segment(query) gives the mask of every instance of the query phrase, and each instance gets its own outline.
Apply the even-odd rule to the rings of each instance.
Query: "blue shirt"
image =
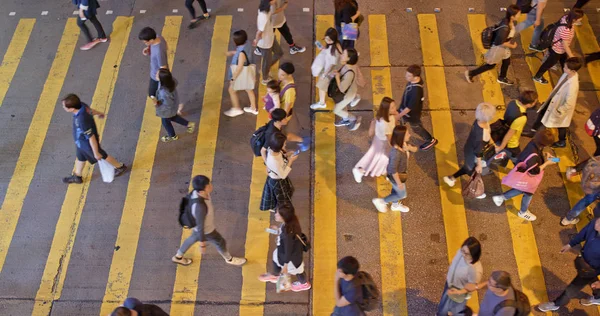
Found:
[[[347,282],[345,279],[340,279],[340,294],[351,304],[341,307],[335,306],[333,315],[338,316],[359,316],[364,315],[364,312],[359,308],[358,304],[362,299],[362,289],[355,278]]]
[[[246,54],[246,63],[244,64],[249,65],[248,54],[245,50],[246,44],[243,45],[240,45],[236,47],[236,51],[232,58],[231,65],[233,65],[237,66],[239,60],[239,56],[243,50]],[[228,79],[232,79],[233,78],[233,74],[231,70],[231,66],[227,69],[228,73]]]
[[[600,240],[598,232],[595,230],[594,226],[597,219],[594,219],[587,224],[568,244],[572,247],[585,241],[585,244],[582,249],[583,258],[589,265],[595,269],[598,274],[600,274]]]
[[[99,137],[94,119],[91,110],[88,105],[82,102],[80,110],[73,115],[73,136],[75,143],[78,148],[90,149],[89,140],[92,136],[96,136],[97,141],[100,142]]]
[[[156,75],[159,69],[163,66],[168,66],[167,61],[168,63],[167,53],[168,47],[165,39],[161,36],[157,36],[160,40],[159,44],[150,45],[150,78],[155,81],[157,81]]]
[[[97,14],[97,10],[100,6],[97,0],[72,0],[72,3],[77,6],[77,9],[83,8],[86,17],[96,16]]]

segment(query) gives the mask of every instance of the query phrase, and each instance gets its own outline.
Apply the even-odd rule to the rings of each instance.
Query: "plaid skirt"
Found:
[[[291,181],[288,177],[284,179],[274,179],[268,176],[264,186],[260,206],[260,210],[266,211],[267,210],[276,210],[277,205],[284,204],[287,202],[291,203],[291,199],[294,192],[294,188]]]

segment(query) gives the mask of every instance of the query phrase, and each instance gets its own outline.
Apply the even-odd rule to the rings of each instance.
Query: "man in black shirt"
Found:
[[[417,65],[412,65],[407,68],[405,77],[408,82],[405,89],[401,103],[398,110],[397,119],[401,119],[410,126],[414,133],[420,136],[425,142],[419,146],[420,150],[426,151],[432,148],[438,141],[430,135],[430,134],[423,126],[421,119],[421,114],[423,106],[424,95],[423,88],[423,81],[420,76],[421,74],[421,68]]]
[[[274,133],[282,133],[281,129],[283,125],[283,120],[288,116],[285,110],[280,108],[276,108],[271,113],[271,120],[267,125],[267,127],[264,133],[265,141],[261,150],[261,156],[266,163],[268,145],[268,141]]]

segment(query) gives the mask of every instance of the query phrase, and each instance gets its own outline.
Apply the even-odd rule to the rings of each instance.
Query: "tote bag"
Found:
[[[356,23],[342,23],[342,39],[345,40],[353,40],[353,41],[357,40],[358,36],[358,24]]]
[[[521,168],[525,168],[528,160],[534,156],[538,155],[534,153],[529,155],[526,160],[517,164],[509,173],[509,174],[502,179],[502,184],[515,189],[532,194],[536,191],[543,177],[544,171],[540,169],[540,173],[536,175],[530,174],[529,171],[533,168],[537,166],[537,164],[530,167],[524,172],[519,172],[518,169]]]
[[[233,84],[233,88],[235,91],[246,90],[252,90],[255,88],[256,72],[256,64],[248,64],[250,65],[243,66],[243,68],[239,75],[236,79]],[[238,65],[230,65],[232,73],[234,73]]]
[[[115,169],[110,163],[103,159],[102,159],[98,161],[99,168],[102,176],[102,178],[105,183],[111,183],[114,179]]]

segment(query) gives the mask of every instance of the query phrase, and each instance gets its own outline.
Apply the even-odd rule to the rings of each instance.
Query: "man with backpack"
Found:
[[[529,315],[530,311],[530,306],[528,298],[521,292],[514,289],[511,283],[510,274],[504,271],[493,271],[487,283],[488,288],[480,305],[479,316],[522,316]]]
[[[371,277],[368,273],[359,270],[360,265],[355,257],[347,256],[338,261],[334,284],[335,306],[332,316],[363,316],[365,311],[369,311],[379,307],[379,293]]]
[[[226,262],[231,265],[240,266],[246,263],[246,258],[233,257],[228,251],[225,240],[216,229],[214,222],[214,209],[210,195],[214,189],[209,178],[203,175],[198,175],[193,178],[192,183],[193,190],[187,197],[187,203],[181,203],[185,205],[183,210],[180,209],[180,222],[183,226],[192,227],[192,235],[185,240],[177,252],[172,258],[172,262],[184,265],[192,264],[192,259],[182,257],[190,247],[197,242],[199,242],[202,255],[206,252],[206,241],[212,243]]]
[[[278,133],[282,133],[283,122],[286,118],[287,114],[284,109],[278,108],[271,111],[271,120],[267,124],[263,133],[262,142],[262,146],[260,149],[260,155],[266,163],[268,146],[269,146],[268,142],[272,137],[272,135]]]
[[[529,50],[540,52],[544,50],[537,48],[540,37],[544,29],[544,25],[543,12],[547,4],[547,0],[517,0],[517,6],[519,6],[522,14],[527,14],[526,19],[523,21],[517,24],[515,31],[518,34],[523,30],[533,25],[534,26],[534,30],[531,42],[529,45]]]

